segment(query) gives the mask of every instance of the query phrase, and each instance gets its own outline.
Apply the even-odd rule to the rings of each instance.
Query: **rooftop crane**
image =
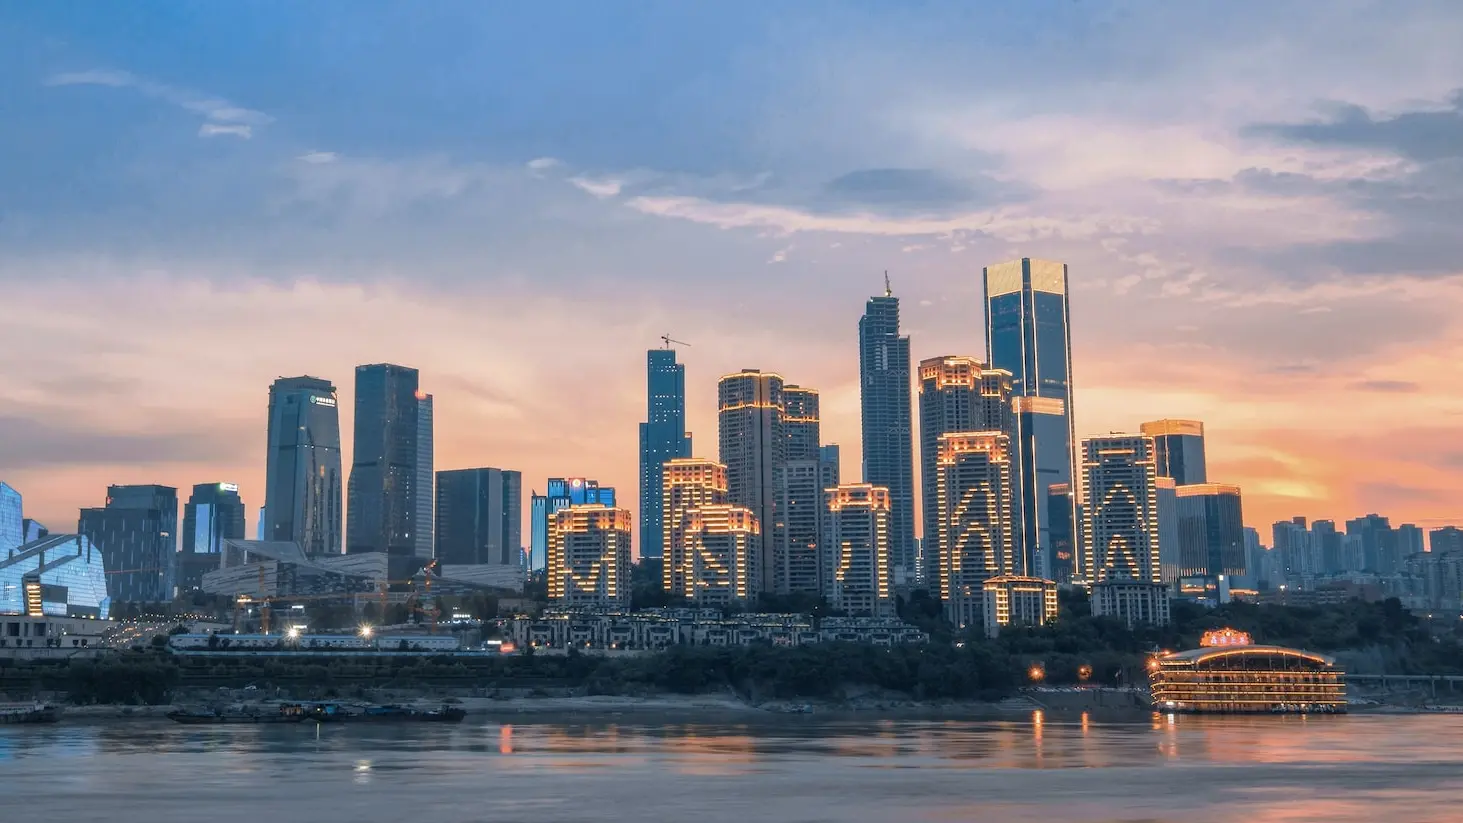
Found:
[[[671,349],[672,344],[684,346],[690,346],[691,344],[671,338],[668,333],[661,336],[665,349]]]

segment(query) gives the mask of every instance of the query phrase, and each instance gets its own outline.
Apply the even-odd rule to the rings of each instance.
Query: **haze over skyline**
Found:
[[[1425,526],[1463,521],[1454,494],[1463,479],[1463,235],[1463,51],[1463,8],[1447,3],[1336,2],[1318,20],[1313,3],[1050,2],[981,7],[949,2],[600,6],[553,1],[526,7],[320,2],[303,5],[9,5],[0,16],[0,179],[0,364],[0,477],[25,495],[26,515],[69,532],[81,507],[102,505],[107,484],[238,482],[252,528],[264,495],[268,387],[277,376],[318,375],[340,388],[343,460],[349,466],[355,365],[386,362],[415,367],[435,401],[436,469],[495,466],[524,472],[525,499],[550,476],[594,477],[635,509],[639,423],[645,419],[645,353],[665,332],[681,341],[694,455],[716,458],[716,379],[749,367],[822,392],[823,442],[841,445],[845,481],[859,476],[858,317],[889,269],[914,361],[945,354],[983,356],[981,266],[1025,256],[1069,264],[1077,437],[1171,416],[1205,421],[1210,479],[1243,487],[1246,524],[1260,528],[1296,514],[1342,520],[1372,511]]]

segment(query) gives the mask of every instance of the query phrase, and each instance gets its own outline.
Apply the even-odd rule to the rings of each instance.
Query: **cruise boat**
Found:
[[[1230,714],[1245,713],[1300,714],[1330,714],[1346,712],[1344,673],[1331,657],[1291,648],[1254,644],[1249,635],[1229,628],[1205,633],[1198,649],[1160,654],[1149,662],[1150,691],[1154,708],[1162,712]]]

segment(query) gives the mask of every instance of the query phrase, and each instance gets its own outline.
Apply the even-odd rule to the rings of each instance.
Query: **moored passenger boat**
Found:
[[[0,723],[7,724],[45,724],[58,722],[60,713],[56,707],[42,704],[26,704],[15,706],[0,706]]]
[[[1248,634],[1227,629],[1206,633],[1199,649],[1161,654],[1149,663],[1150,689],[1154,708],[1164,712],[1232,714],[1241,713],[1308,714],[1345,713],[1346,705],[1344,674],[1330,657],[1296,649],[1253,644]]]

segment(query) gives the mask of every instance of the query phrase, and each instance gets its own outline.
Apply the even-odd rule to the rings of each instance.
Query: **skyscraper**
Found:
[[[777,554],[778,566],[774,576],[777,592],[820,593],[823,563],[820,551],[820,537],[825,511],[824,481],[828,479],[828,468],[822,464],[819,395],[815,390],[787,384],[784,388],[784,430],[787,441],[786,456],[777,485],[779,495],[777,509],[780,544]]]
[[[177,548],[178,504],[176,488],[156,485],[108,486],[105,508],[81,508],[78,530],[102,555],[107,574],[107,593],[114,602],[169,602],[173,598]]]
[[[580,477],[547,479],[545,494],[531,493],[530,569],[535,571],[546,569],[550,520],[553,513],[572,505],[598,504],[612,508],[616,507],[616,490],[612,487],[602,486],[596,481]]]
[[[983,281],[988,360],[991,368],[1009,371],[1013,377],[1017,462],[1016,479],[1022,549],[1035,575],[1056,577],[1056,556],[1075,543],[1074,535],[1055,532],[1050,499],[1053,485],[1067,485],[1070,500],[1082,499],[1075,476],[1071,383],[1071,359],[1067,267],[1062,263],[1025,258],[985,267]],[[1080,566],[1081,552],[1076,552],[1079,565],[1073,576],[1091,576]]]
[[[265,504],[261,511],[261,540],[296,542],[309,556],[341,554],[343,531],[341,444],[336,389],[329,381],[307,376],[277,379],[270,388]]]
[[[1083,440],[1083,461],[1085,504],[1083,566],[1092,570],[1094,582],[1117,578],[1160,584],[1161,573],[1157,478],[1152,439],[1143,435],[1113,434]]]
[[[1428,533],[1428,548],[1431,553],[1440,554],[1446,552],[1463,552],[1463,530],[1453,526],[1446,526],[1433,529]]]
[[[647,355],[647,421],[640,424],[640,532],[639,545],[641,557],[658,558],[663,557],[662,466],[671,459],[691,457],[693,438],[686,432],[684,366],[676,362],[676,354],[667,343],[667,348],[648,350]]]
[[[178,586],[181,592],[201,588],[203,573],[220,568],[220,556],[224,539],[243,539],[245,535],[245,507],[239,495],[237,484],[220,482],[195,485],[185,506],[182,533],[182,550],[178,556]]]
[[[1011,405],[1012,378],[1009,372],[988,369],[976,358],[957,356],[944,356],[922,360],[919,365],[920,445],[924,567],[920,576],[931,591],[943,589],[939,573],[943,563],[940,557],[938,486],[940,439],[945,434],[998,431],[1013,434]]]
[[[436,505],[434,459],[434,417],[433,396],[419,391],[417,395],[417,455],[414,491],[416,507],[413,526],[416,556],[424,562],[436,556],[434,548],[435,540],[434,513]],[[514,547],[515,554],[520,547]]]
[[[1181,576],[1182,552],[1177,485],[1172,477],[1160,476],[1156,478],[1160,568],[1161,583],[1172,584]]]
[[[845,484],[826,490],[828,515],[824,531],[835,557],[833,574],[829,583],[829,599],[833,607],[852,615],[893,616],[895,609],[892,580],[890,535],[892,501],[886,488],[865,484]]]
[[[728,493],[727,469],[724,465],[710,460],[690,457],[672,459],[663,464],[661,505],[662,519],[662,534],[659,541],[665,548],[662,567],[662,585],[666,592],[691,598],[695,596],[693,570],[695,534],[692,523],[692,513],[703,507],[726,504]],[[760,531],[757,549],[760,553]]]
[[[27,542],[23,514],[21,494],[8,484],[0,482],[0,552],[4,552],[22,545]]]
[[[523,565],[521,530],[521,472],[488,467],[437,472],[436,480],[435,543],[437,560],[444,565],[478,565],[483,564],[519,566]]]
[[[751,511],[744,507],[728,505],[709,505],[689,510],[685,530],[691,541],[686,567],[686,589],[683,593],[696,605],[713,607],[755,602],[758,594],[758,574],[755,566],[759,544],[760,526]]]
[[[938,438],[935,459],[936,489],[934,534],[926,538],[926,555],[933,554],[940,560],[935,580],[948,619],[961,629],[982,624],[985,615],[985,581],[1006,574],[1019,574],[1015,541],[1012,480],[1009,434],[997,431],[946,433]]]
[[[916,560],[910,361],[909,337],[900,335],[898,298],[893,296],[886,279],[885,295],[870,298],[859,324],[863,482],[887,489],[890,499],[890,537],[893,568],[901,579],[914,580]]]
[[[1389,518],[1372,513],[1346,522],[1346,535],[1355,537],[1360,545],[1360,571],[1382,574],[1393,574],[1398,568],[1398,557],[1396,533],[1391,526]]]
[[[347,491],[347,547],[349,553],[384,552],[388,555],[388,574],[392,580],[403,580],[415,574],[428,560],[420,557],[416,530],[418,467],[420,461],[418,375],[417,369],[388,364],[357,366],[356,383],[353,463]]]
[[[1142,423],[1139,432],[1154,438],[1157,468],[1159,477],[1171,477],[1178,486],[1207,483],[1204,429],[1201,421],[1166,419]]]
[[[787,450],[787,440],[783,424],[784,402],[782,377],[750,369],[722,377],[719,383],[719,432],[720,462],[726,466],[729,502],[750,509],[762,526],[759,562],[761,591],[775,591],[781,535],[777,518],[778,485]]]
[[[631,516],[628,510],[593,504],[571,506],[555,512],[551,518],[547,570],[549,599],[561,605],[582,605],[628,607],[630,602]]]
[[[1244,530],[1240,490],[1238,486],[1215,483],[1177,485],[1176,489],[1180,535],[1180,576],[1204,576],[1209,578],[1246,576],[1248,572],[1245,553]]]

